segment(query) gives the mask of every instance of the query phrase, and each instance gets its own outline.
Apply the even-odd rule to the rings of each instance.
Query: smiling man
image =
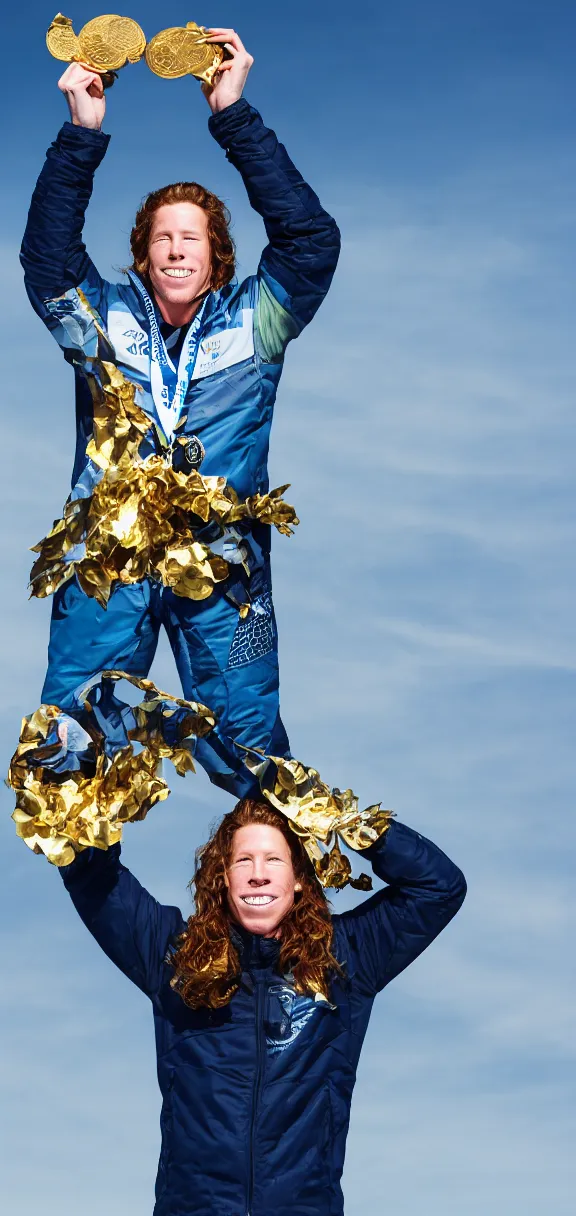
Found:
[[[195,182],[183,181],[153,191],[140,206],[130,238],[133,260],[123,283],[105,281],[87,253],[81,234],[96,172],[110,141],[101,130],[107,106],[100,76],[77,63],[69,65],[58,84],[69,104],[70,118],[49,150],[32,199],[21,255],[29,298],[75,372],[77,436],[71,495],[65,509],[66,521],[43,544],[32,578],[33,594],[54,594],[47,673],[41,699],[73,714],[78,689],[106,669],[120,669],[135,677],[148,676],[162,625],[166,628],[186,699],[209,705],[219,723],[210,744],[200,740],[196,754],[213,781],[240,797],[256,787],[241,759],[237,744],[285,757],[290,750],[280,716],[277,635],[271,596],[270,523],[287,530],[266,506],[268,447],[274,402],[287,345],[310,322],[329,288],[339,253],[339,231],[274,135],[241,94],[253,61],[234,30],[214,29],[211,38],[226,44],[228,55],[212,88],[203,87],[212,112],[209,129],[243,179],[251,206],[262,216],[268,239],[256,273],[238,284],[227,209],[212,192]],[[244,516],[232,524],[211,518],[204,499],[196,515],[179,511],[183,485],[170,482],[175,518],[185,519],[183,540],[169,544],[171,524],[154,514],[156,497],[170,481],[166,469],[189,476],[226,480],[234,500],[246,505]],[[116,494],[119,476],[124,479],[128,504],[121,518],[112,519],[104,493]],[[102,543],[94,549],[97,530],[81,529],[99,494]],[[159,473],[148,494],[129,483],[132,470]],[[123,417],[128,386],[140,411]],[[132,422],[139,435],[128,456],[123,447]],[[118,408],[103,419],[102,410],[115,391]],[[123,375],[111,383],[111,364]],[[147,524],[140,523],[145,503]]]
[[[391,822],[378,841],[362,852],[387,886],[349,912],[333,916],[301,841],[282,814],[268,805],[244,799],[224,819],[198,855],[195,876],[195,913],[185,922],[179,909],[159,904],[120,862],[120,847],[86,851],[60,872],[80,916],[107,955],[150,999],[154,1015],[159,1086],[162,1094],[162,1145],[156,1187],[156,1216],[343,1216],[341,1180],[356,1068],[375,996],[431,943],[457,912],[467,890],[461,871],[429,840],[398,822]]]

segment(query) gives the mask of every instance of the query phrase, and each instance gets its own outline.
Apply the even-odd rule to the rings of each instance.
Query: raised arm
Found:
[[[59,871],[76,909],[87,928],[107,955],[146,995],[153,997],[160,985],[165,955],[170,942],[186,927],[179,908],[161,905],[141,885],[120,861],[120,845],[115,845],[105,851],[93,848],[80,853],[74,862]]]
[[[70,345],[59,332],[59,310],[46,306],[84,283],[92,306],[98,309],[103,283],[87,253],[82,237],[86,209],[92,193],[93,176],[107,149],[109,137],[100,130],[105,108],[101,77],[78,64],[71,64],[59,81],[59,88],[67,96],[71,121],[64,124],[49,150],[33,194],[21,251],[26,288],[33,307],[63,345]]]
[[[375,874],[389,885],[350,912],[334,917],[337,947],[349,973],[368,995],[373,995],[382,989],[423,951],[445,927],[460,908],[466,893],[466,884],[462,872],[438,847],[417,832],[394,820],[381,839],[360,855],[370,859]]]
[[[340,234],[334,219],[323,209],[316,194],[304,180],[273,132],[265,126],[259,114],[240,94],[252,62],[235,31],[218,29],[211,35],[221,41],[227,35],[227,48],[232,58],[222,65],[225,72],[212,90],[204,89],[214,114],[209,121],[211,133],[226,151],[228,159],[241,173],[251,205],[263,218],[269,242],[262,255],[260,263],[261,297],[257,321],[270,357],[279,357],[284,333],[283,346],[312,319],[328,290],[336,267],[340,246]],[[278,330],[278,341],[274,341],[274,329]]]

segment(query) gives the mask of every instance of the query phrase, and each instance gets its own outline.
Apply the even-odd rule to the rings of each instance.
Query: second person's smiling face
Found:
[[[170,321],[175,309],[185,308],[209,289],[212,269],[207,213],[200,207],[190,202],[163,204],[154,214],[149,241],[149,277],[160,310],[165,319]]]
[[[232,851],[226,874],[228,906],[233,919],[249,931],[267,937],[275,936],[280,924],[294,903],[295,893],[302,888],[295,876],[290,848],[281,831],[274,826],[261,824],[248,824],[235,832],[232,844]]]

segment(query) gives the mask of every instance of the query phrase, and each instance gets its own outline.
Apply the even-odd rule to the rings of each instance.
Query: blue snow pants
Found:
[[[47,671],[41,700],[70,713],[76,707],[75,694],[90,678],[107,669],[117,669],[142,678],[148,675],[155,654],[161,625],[166,628],[185,698],[205,703],[217,716],[217,727],[208,738],[198,740],[195,756],[214,783],[238,797],[257,794],[258,786],[241,761],[242,753],[234,748],[235,742],[276,755],[289,755],[289,742],[279,714],[279,680],[276,624],[270,592],[255,598],[245,620],[218,589],[206,600],[198,602],[177,595],[152,580],[114,588],[106,610],[85,594],[73,578],[54,594]]]

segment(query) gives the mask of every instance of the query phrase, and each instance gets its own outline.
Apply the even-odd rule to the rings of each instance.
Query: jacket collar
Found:
[[[223,293],[229,294],[227,289],[236,286],[236,278],[226,288],[209,292],[206,301],[202,323],[202,331],[206,328],[208,322],[213,320],[218,313],[224,306]],[[130,280],[126,286],[131,298],[131,312],[138,320],[149,333],[150,326],[147,315],[137,291]],[[159,325],[163,323],[162,317],[150,285],[146,277],[132,272],[139,281],[151,300],[157,320]]]
[[[239,953],[242,970],[250,971],[274,968],[280,954],[280,940],[273,938],[268,938],[252,933],[237,923],[232,923],[230,927],[230,939]]]

